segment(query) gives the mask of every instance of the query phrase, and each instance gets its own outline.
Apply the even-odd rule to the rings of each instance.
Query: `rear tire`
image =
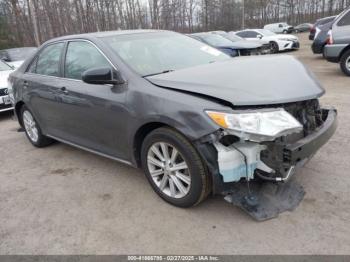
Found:
[[[345,75],[350,76],[350,50],[349,50],[345,52],[342,56],[340,60],[340,64],[341,68]]]
[[[23,105],[21,109],[21,121],[27,137],[30,142],[36,147],[44,147],[49,145],[53,143],[53,140],[43,135],[40,127],[38,123],[35,119],[31,111],[24,105]]]
[[[185,208],[197,205],[207,197],[211,189],[211,185],[209,175],[206,167],[198,153],[191,143],[180,133],[170,128],[159,128],[150,133],[144,140],[141,151],[141,155],[142,167],[146,176],[154,191],[165,201],[175,206]],[[178,170],[179,165],[183,167]],[[176,171],[171,170],[176,169]]]

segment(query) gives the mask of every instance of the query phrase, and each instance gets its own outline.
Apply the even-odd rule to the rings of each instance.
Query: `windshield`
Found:
[[[0,60],[0,71],[6,71],[13,70],[9,65]]]
[[[221,35],[208,33],[208,34],[197,35],[198,37],[202,39],[207,43],[213,46],[218,47],[230,46],[232,45],[232,41],[229,40],[222,36]]]
[[[227,33],[224,37],[232,41],[233,42],[241,41],[245,41],[246,40],[232,33]]]
[[[264,29],[258,29],[257,31],[263,35],[266,36],[272,36],[276,35],[276,34],[268,30]]]
[[[108,46],[133,69],[142,76],[146,76],[195,66],[230,59],[230,57],[222,52],[189,37],[177,33],[169,32],[158,32],[154,33],[133,34],[123,35],[117,35],[102,38]]]
[[[32,47],[27,47],[25,48],[20,48],[8,49],[7,52],[10,59],[10,61],[14,62],[15,61],[20,61],[24,60],[29,56],[35,51],[36,51],[36,48]]]

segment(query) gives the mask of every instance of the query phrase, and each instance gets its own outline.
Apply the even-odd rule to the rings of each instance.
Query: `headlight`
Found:
[[[272,141],[279,137],[293,133],[299,132],[303,130],[303,126],[291,115],[283,109],[274,109],[267,111],[259,111],[227,113],[220,112],[206,111],[209,117],[217,124],[223,128],[227,129],[231,133],[243,139],[259,142],[264,141]]]

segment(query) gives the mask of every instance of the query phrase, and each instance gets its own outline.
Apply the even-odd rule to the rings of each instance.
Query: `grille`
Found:
[[[6,88],[2,88],[4,89],[0,89],[0,96],[3,96],[8,95],[8,89]]]
[[[300,48],[300,43],[298,42],[294,42],[293,44],[293,48]]]

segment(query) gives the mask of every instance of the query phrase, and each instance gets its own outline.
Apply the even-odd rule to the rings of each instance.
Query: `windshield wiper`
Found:
[[[164,70],[164,71],[156,73],[148,74],[149,75],[144,75],[143,78],[147,77],[152,76],[163,74],[173,72],[176,70]]]

